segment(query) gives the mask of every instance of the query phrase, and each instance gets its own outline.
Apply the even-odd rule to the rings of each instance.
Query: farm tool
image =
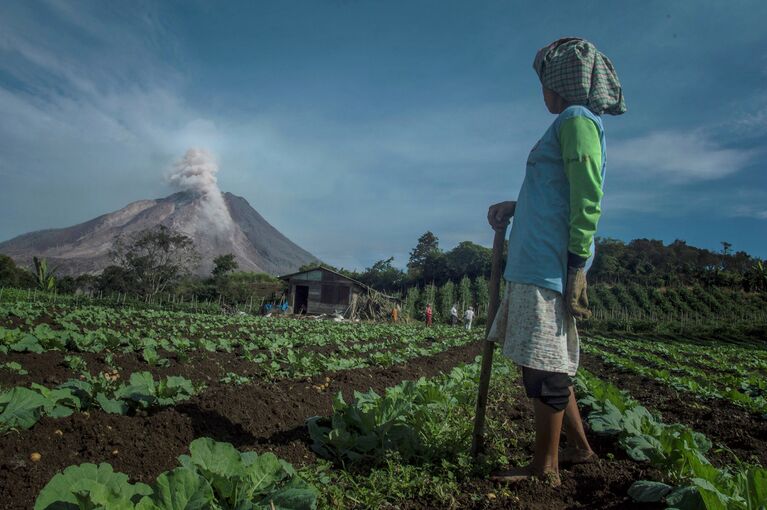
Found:
[[[477,398],[473,433],[472,437],[471,454],[475,459],[484,449],[484,435],[485,415],[495,342],[489,341],[487,337],[498,309],[500,297],[500,288],[501,268],[506,226],[501,229],[495,229],[495,234],[493,244],[491,274],[489,289],[489,302],[485,335],[481,365],[479,386]]]

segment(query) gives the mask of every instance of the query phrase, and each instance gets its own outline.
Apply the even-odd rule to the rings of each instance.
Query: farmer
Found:
[[[626,111],[622,89],[612,63],[589,42],[579,38],[567,38],[556,41],[538,51],[533,66],[541,82],[545,105],[556,118],[529,154],[524,181],[517,202],[503,202],[489,207],[488,219],[493,229],[505,229],[513,215],[514,219],[509,240],[509,253],[504,277],[508,284],[488,338],[501,344],[503,353],[521,366],[523,383],[527,396],[533,400],[536,434],[534,457],[529,465],[491,475],[495,481],[514,482],[538,476],[554,486],[560,485],[559,465],[591,462],[597,459],[585,436],[571,381],[579,362],[579,341],[575,321],[590,317],[586,289],[586,272],[594,256],[593,241],[601,211],[605,170],[605,138],[601,114],[619,115]],[[560,455],[558,450],[560,435],[564,431],[568,445]]]
[[[458,315],[457,304],[453,304],[453,305],[450,311],[450,321],[451,325],[456,325],[458,322]]]
[[[433,313],[432,309],[431,304],[427,304],[425,311],[426,325],[427,326],[431,326],[432,324],[432,317]]]
[[[472,322],[475,315],[473,308],[470,305],[465,312],[464,315],[464,327],[467,331],[471,330]]]

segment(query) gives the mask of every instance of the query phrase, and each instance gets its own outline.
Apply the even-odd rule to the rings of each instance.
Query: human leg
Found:
[[[559,461],[559,442],[566,408],[569,402],[571,392],[570,388],[571,382],[567,374],[550,372],[523,367],[523,382],[528,397],[533,400],[536,434],[534,456],[531,463],[526,466],[506,471],[494,473],[491,478],[496,481],[515,482],[535,477],[540,477],[545,479],[553,486],[559,485],[558,467]]]
[[[567,442],[568,446],[562,452],[560,459],[563,464],[573,464],[591,462],[596,459],[596,455],[592,450],[584,431],[583,424],[577,403],[573,387],[571,385],[569,398],[565,412],[563,430],[567,438]]]

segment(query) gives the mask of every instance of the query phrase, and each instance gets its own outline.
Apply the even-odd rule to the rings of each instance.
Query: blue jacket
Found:
[[[605,138],[601,118],[582,106],[573,105],[561,112],[531,151],[527,161],[525,177],[518,197],[509,240],[509,251],[504,277],[507,281],[512,282],[531,284],[563,293],[567,272],[567,252],[569,237],[569,221],[570,215],[569,182],[566,175],[559,140],[559,127],[563,121],[576,116],[585,116],[594,122],[599,132],[602,151],[602,184],[605,176]],[[592,256],[587,263],[588,269],[593,258],[593,245]]]

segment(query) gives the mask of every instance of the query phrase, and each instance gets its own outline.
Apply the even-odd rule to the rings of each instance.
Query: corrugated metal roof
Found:
[[[321,266],[311,269],[297,272],[277,277],[280,279],[286,280],[301,274],[309,273],[313,271],[320,270],[336,275],[342,278],[350,281],[364,288],[369,289],[374,291],[376,290],[369,287],[363,283],[356,280],[340,273],[323,266]]]

